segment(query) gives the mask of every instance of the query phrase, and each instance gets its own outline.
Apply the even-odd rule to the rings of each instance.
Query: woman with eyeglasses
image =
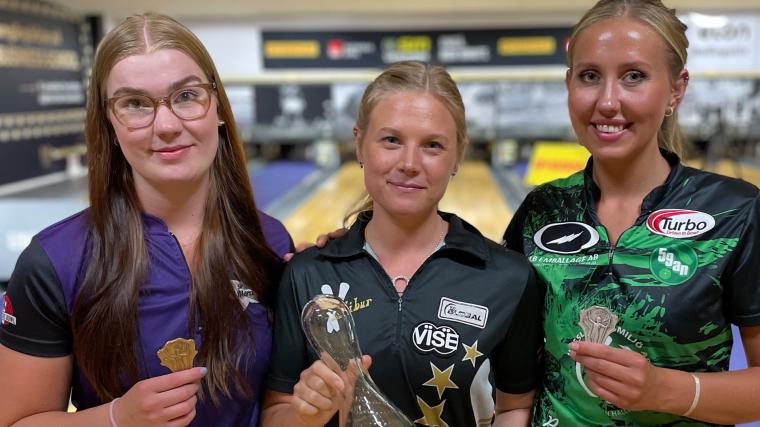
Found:
[[[279,222],[256,210],[246,169],[246,160],[229,104],[212,60],[198,39],[186,28],[167,16],[148,14],[127,18],[104,38],[97,51],[88,95],[85,134],[88,150],[90,207],[38,233],[17,262],[6,296],[7,320],[0,328],[0,377],[6,392],[0,400],[0,425],[165,426],[204,425],[224,426],[257,425],[260,408],[258,399],[271,351],[270,307],[281,269],[280,256],[292,249],[291,237]],[[170,371],[171,362],[157,356],[162,348],[194,368]],[[69,395],[79,411],[66,413]],[[178,338],[187,340],[178,348],[166,344]],[[192,343],[199,352],[193,361]]]

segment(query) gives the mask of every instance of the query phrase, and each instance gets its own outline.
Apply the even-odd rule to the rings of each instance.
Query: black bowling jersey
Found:
[[[301,329],[300,314],[305,304],[317,294],[331,294],[341,297],[352,311],[362,352],[373,357],[370,375],[381,390],[417,425],[459,427],[489,425],[494,413],[494,386],[505,393],[525,393],[536,387],[540,373],[539,358],[542,336],[539,305],[542,298],[536,285],[531,267],[525,258],[485,238],[473,227],[454,215],[440,213],[450,225],[444,246],[428,258],[410,280],[403,296],[398,296],[388,276],[377,261],[365,250],[364,229],[369,219],[363,215],[344,237],[330,242],[324,249],[312,248],[295,257],[288,265],[281,284],[274,328],[274,348],[267,386],[274,391],[292,393],[301,372],[317,359]]]

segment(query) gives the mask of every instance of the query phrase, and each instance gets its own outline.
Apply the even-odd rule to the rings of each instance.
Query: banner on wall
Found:
[[[437,63],[447,66],[561,65],[565,63],[565,47],[571,28],[539,28],[533,29],[432,31],[304,32],[262,31],[262,51],[264,67],[268,69],[291,68],[382,68],[391,63],[403,60],[417,60]]]
[[[524,181],[527,185],[536,186],[557,179],[566,177],[577,171],[581,170],[586,166],[590,153],[582,146],[576,143],[568,141],[537,141],[534,145],[528,165]]]
[[[678,17],[688,26],[687,35],[689,42],[687,68],[693,72],[727,72],[756,71],[760,69],[760,15],[708,15],[697,13],[687,13]]]
[[[50,152],[49,148],[81,144],[84,118],[84,94],[83,69],[90,67],[88,56],[84,55],[83,44],[89,42],[90,32],[83,19],[53,4],[36,0],[0,1],[0,97],[3,101],[0,105],[0,185],[64,170],[65,165],[62,160],[47,157],[40,154]]]

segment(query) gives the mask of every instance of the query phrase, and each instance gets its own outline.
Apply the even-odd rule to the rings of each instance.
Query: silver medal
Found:
[[[592,306],[581,311],[579,324],[584,333],[585,341],[603,344],[615,329],[618,321],[618,317],[605,307],[599,306]]]

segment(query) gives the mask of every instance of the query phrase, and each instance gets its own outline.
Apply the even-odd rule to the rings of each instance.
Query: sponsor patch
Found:
[[[254,303],[258,303],[257,297],[254,291],[243,286],[242,283],[236,280],[231,281],[235,289],[236,293],[240,302],[242,306],[243,310],[246,310],[249,304]]]
[[[348,282],[342,282],[337,285],[337,295],[335,294],[335,290],[330,284],[323,284],[320,289],[322,294],[336,296],[342,299],[352,313],[354,313],[358,311],[369,307],[373,302],[372,298],[359,299],[358,297],[346,298],[351,286]]]
[[[554,223],[546,225],[536,232],[533,239],[535,244],[544,251],[560,254],[574,254],[593,246],[599,241],[599,234],[593,227],[581,222],[566,222],[562,223]]]
[[[675,285],[681,284],[691,278],[694,274],[698,266],[698,257],[694,250],[687,244],[682,242],[666,247],[661,247],[654,250],[650,257],[650,268],[653,274],[657,279],[666,284]]]
[[[652,233],[678,239],[695,237],[704,233],[712,229],[715,225],[715,220],[713,216],[699,211],[680,209],[663,209],[654,212],[649,216],[646,223],[647,227]]]
[[[13,309],[9,295],[4,295],[3,300],[2,324],[3,325],[7,325],[9,324],[16,325],[16,318],[13,314]]]
[[[486,325],[489,311],[487,307],[483,306],[454,300],[446,297],[442,297],[439,304],[438,314],[438,318],[442,320],[448,320],[465,324],[483,329]]]
[[[459,335],[455,329],[446,325],[438,326],[430,322],[422,322],[413,329],[411,339],[416,349],[425,354],[435,352],[443,356],[450,356],[456,351],[459,345]]]
[[[349,284],[345,282],[341,282],[338,286],[338,292],[337,296],[341,299],[345,301],[345,298],[350,288]],[[327,284],[323,284],[321,287],[321,292],[326,295],[331,295],[336,296],[331,286]]]

